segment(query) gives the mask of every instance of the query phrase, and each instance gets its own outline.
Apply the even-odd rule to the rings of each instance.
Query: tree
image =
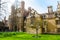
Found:
[[[0,20],[4,19],[2,18],[5,17],[5,13],[7,13],[7,5],[6,7],[7,3],[8,2],[2,2],[2,0],[0,0]]]
[[[34,37],[40,37],[38,35],[38,31],[41,27],[42,29],[42,20],[40,18],[40,14],[39,17],[33,17],[34,19],[33,27],[36,29],[36,36]],[[35,14],[39,14],[34,10],[34,13],[33,11],[34,15],[32,16],[35,16]]]

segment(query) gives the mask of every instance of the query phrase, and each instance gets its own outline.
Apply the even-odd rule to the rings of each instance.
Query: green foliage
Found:
[[[38,26],[42,27],[43,25],[43,21],[41,20],[35,20],[35,21],[32,27],[30,28],[36,28]]]

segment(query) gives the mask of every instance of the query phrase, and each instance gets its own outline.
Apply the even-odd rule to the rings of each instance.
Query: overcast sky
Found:
[[[25,6],[26,10],[28,7],[32,7],[33,8],[38,12],[41,14],[42,13],[48,12],[47,11],[47,6],[51,6],[52,5],[53,6],[53,10],[56,11],[57,7],[57,1],[60,1],[58,0],[22,0],[25,1]],[[11,5],[16,3],[13,3],[16,1],[14,0],[1,0],[4,1],[8,1],[8,5],[6,6],[8,6],[8,10],[9,12],[7,16],[9,15],[11,11],[10,12],[11,8]],[[21,0],[17,0],[20,2],[21,2]],[[20,3],[19,4],[20,6]]]

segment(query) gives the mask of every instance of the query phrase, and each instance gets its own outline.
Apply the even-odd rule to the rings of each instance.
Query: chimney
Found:
[[[48,13],[52,13],[53,11],[52,6],[48,6]]]
[[[31,10],[31,7],[28,7],[28,11],[30,14]]]
[[[57,11],[60,12],[60,2],[58,0]]]

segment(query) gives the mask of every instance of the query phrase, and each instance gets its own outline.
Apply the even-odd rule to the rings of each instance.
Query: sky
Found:
[[[39,14],[46,13],[47,11],[47,7],[49,6],[53,6],[53,11],[56,11],[57,9],[57,4],[59,3],[56,3],[60,0],[24,0],[22,1],[25,1],[25,8],[26,10],[29,6],[30,7],[36,10]],[[7,9],[8,7],[8,11],[9,13],[5,16],[9,16],[9,15],[11,12],[11,5],[14,4],[15,4],[15,0],[2,0],[5,1],[3,2],[8,1],[7,7],[8,5]],[[20,3],[22,0],[18,0],[19,2],[19,6],[20,4]]]
[[[56,11],[57,7],[57,2],[60,0],[22,0],[25,1],[25,8],[27,9],[29,7],[33,8],[40,13],[44,13],[47,12],[47,7],[49,6],[53,6],[53,10]],[[13,4],[15,0],[10,0],[10,3]],[[17,0],[20,2],[21,2],[21,0]],[[20,5],[20,4],[19,3],[19,5]]]

